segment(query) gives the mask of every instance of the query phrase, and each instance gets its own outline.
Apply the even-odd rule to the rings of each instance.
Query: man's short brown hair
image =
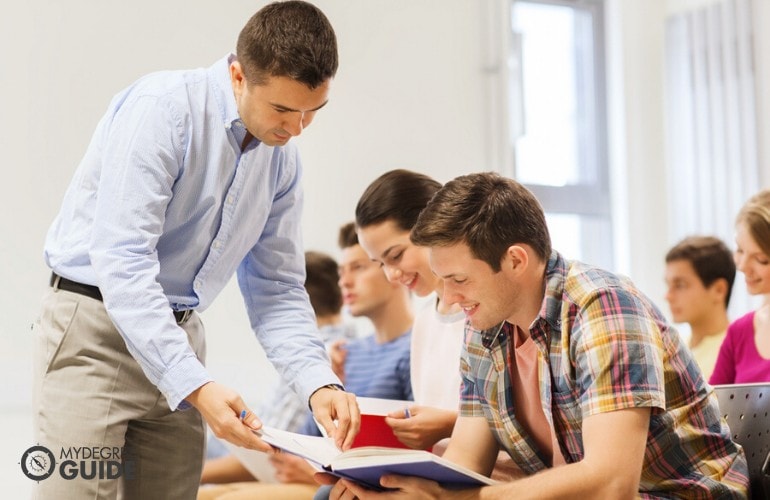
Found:
[[[326,316],[340,313],[343,303],[342,294],[339,283],[338,263],[330,256],[324,253],[315,251],[306,251],[305,255],[306,275],[305,288],[309,296],[311,304],[316,316]]]
[[[533,194],[518,182],[490,172],[460,176],[449,182],[436,193],[420,215],[410,235],[412,242],[419,246],[435,247],[450,246],[460,243],[466,243],[475,258],[485,261],[496,272],[500,271],[502,258],[509,247],[516,244],[526,244],[531,247],[538,257],[545,261],[549,259],[551,251],[551,243],[543,209]]]
[[[315,89],[324,82],[334,77],[338,67],[338,52],[335,32],[325,15],[315,6],[304,1],[293,0],[272,3],[264,7],[254,14],[241,31],[238,38],[236,49],[237,58],[249,83],[262,85],[272,76],[288,77],[305,84],[311,89]]]
[[[686,261],[690,263],[704,287],[710,287],[717,279],[725,279],[727,286],[727,292],[725,298],[725,308],[728,306],[736,272],[736,267],[732,253],[720,239],[712,236],[691,236],[684,239],[671,248],[666,255],[665,262]]]
[[[356,231],[355,222],[349,222],[341,227],[339,231],[338,242],[339,247],[344,250],[344,249],[352,247],[359,244],[359,242]]]

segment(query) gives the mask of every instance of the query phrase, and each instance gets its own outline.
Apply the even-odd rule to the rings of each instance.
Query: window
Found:
[[[762,184],[757,108],[762,88],[758,79],[756,64],[763,60],[757,40],[757,29],[752,21],[762,12],[757,1],[741,0],[732,2],[715,2],[678,13],[667,18],[665,43],[666,65],[666,109],[668,153],[667,163],[669,190],[669,238],[671,244],[688,235],[707,234],[718,236],[730,247],[734,247],[734,218],[747,199],[758,191]],[[745,287],[734,286],[730,304],[731,318],[758,306],[758,302],[747,294]],[[741,278],[736,275],[736,285]]]
[[[507,61],[505,79],[508,123],[502,129],[507,136],[503,141],[503,174],[514,178],[533,191],[544,207],[554,247],[566,256],[613,269],[613,260],[606,137],[606,115],[602,4],[600,0],[586,1],[513,0],[510,4],[507,29],[505,34]]]

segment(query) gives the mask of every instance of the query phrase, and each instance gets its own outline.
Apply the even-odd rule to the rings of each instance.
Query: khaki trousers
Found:
[[[138,364],[126,349],[125,343],[113,324],[100,301],[67,291],[50,289],[44,297],[41,317],[33,328],[35,335],[35,425],[37,444],[47,447],[55,457],[55,469],[49,477],[39,482],[32,496],[37,499],[195,499],[200,479],[205,443],[205,423],[197,410],[171,411],[164,397],[146,377]],[[197,314],[193,314],[183,327],[197,356],[203,361],[205,354],[204,328]]]

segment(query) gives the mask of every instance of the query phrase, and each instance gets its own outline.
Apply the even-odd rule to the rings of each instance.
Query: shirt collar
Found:
[[[560,316],[568,263],[557,251],[553,250],[547,264],[544,278],[546,283],[543,301],[537,317],[529,327],[531,332],[543,332],[547,330],[535,328],[539,322],[546,322],[551,329],[560,331],[561,321]],[[505,335],[504,321],[493,327],[480,332],[482,339],[482,344],[489,349],[497,338],[499,343]]]
[[[562,255],[555,250],[553,250],[547,264],[545,274],[545,289],[544,298],[538,318],[547,322],[552,329],[560,329],[560,318],[562,307],[562,301],[565,290],[565,284],[569,263]]]
[[[237,108],[230,78],[229,68],[230,64],[236,58],[235,54],[230,53],[219,60],[209,68],[209,76],[219,90],[219,99],[222,116],[223,124],[225,128],[230,129],[235,126],[243,127]]]

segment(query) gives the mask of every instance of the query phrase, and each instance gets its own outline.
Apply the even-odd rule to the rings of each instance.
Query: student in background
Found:
[[[674,322],[689,324],[691,331],[689,347],[706,380],[710,377],[729,322],[727,312],[736,270],[732,253],[720,239],[709,236],[691,236],[681,241],[669,250],[666,256],[665,280],[668,289],[665,298],[669,305]]]
[[[490,173],[465,175],[447,183],[428,203],[410,234],[414,244],[429,248],[431,268],[443,282],[443,300],[461,306],[469,321],[462,356],[463,391],[461,409],[444,458],[483,474],[490,474],[500,448],[505,449],[528,477],[458,493],[440,488],[435,482],[412,477],[385,475],[379,483],[398,492],[375,492],[340,479],[331,492],[330,499],[423,498],[698,498],[746,498],[748,483],[747,463],[742,449],[732,441],[728,427],[721,420],[716,396],[702,377],[686,346],[653,303],[626,278],[564,257],[552,249],[544,213],[535,196],[518,182]],[[319,481],[336,481],[330,475],[318,474]]]
[[[735,261],[738,270],[744,274],[746,287],[750,294],[763,297],[759,308],[735,320],[729,327],[718,356],[715,368],[709,382],[714,385],[759,382],[770,382],[770,190],[766,189],[751,197],[737,214],[735,238],[736,242]]]
[[[344,302],[351,316],[369,318],[374,328],[374,334],[347,342],[344,347],[346,354],[343,365],[346,390],[360,396],[388,399],[413,400],[410,376],[410,341],[413,318],[410,293],[397,283],[389,282],[378,265],[371,261],[358,243],[354,227],[351,222],[340,229],[339,241],[342,252],[339,269],[339,282]],[[242,483],[212,489],[198,499],[235,500],[257,498],[269,498],[273,500],[292,500],[311,499],[319,486],[314,477],[315,469],[303,459],[287,453],[275,453],[270,458],[280,484]],[[300,433],[312,435],[321,435],[318,427],[311,414],[306,411],[306,419]]]
[[[305,284],[323,342],[329,350],[333,342],[340,340],[350,340],[356,337],[355,328],[351,323],[343,321],[342,311],[343,299],[339,284],[338,263],[330,256],[324,253],[315,251],[305,251],[306,280]],[[294,432],[300,431],[307,418],[307,406],[300,396],[288,388],[286,383],[279,379],[270,393],[260,405],[257,411],[263,424],[271,427]],[[207,453],[220,446],[224,451],[216,456],[209,455],[204,465],[200,484],[217,484],[250,481],[255,479],[236,457],[228,452],[226,448],[212,435],[207,448]]]

